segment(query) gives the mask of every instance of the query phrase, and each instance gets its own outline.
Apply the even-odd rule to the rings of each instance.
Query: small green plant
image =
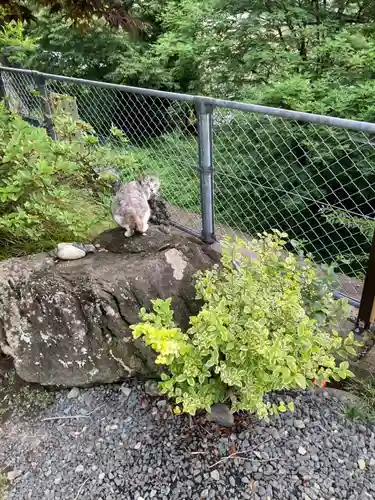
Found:
[[[9,486],[9,481],[8,481],[6,473],[2,472],[0,472],[0,500],[6,500]]]
[[[374,410],[369,407],[363,402],[354,406],[350,404],[343,405],[343,411],[346,418],[350,421],[355,423],[360,422],[370,422],[374,421],[375,417]]]
[[[375,377],[373,376],[368,378],[351,380],[346,386],[347,390],[359,397],[360,401],[353,403],[352,401],[344,405],[344,413],[349,420],[356,422],[358,421],[371,422],[375,422]]]
[[[223,245],[222,265],[196,275],[197,298],[204,302],[198,315],[190,318],[190,327],[185,333],[173,322],[172,299],[153,301],[154,313],[141,309],[141,323],[132,326],[134,338],[141,338],[158,353],[156,363],[165,365],[168,370],[162,375],[161,390],[170,397],[175,398],[178,412],[183,411],[192,414],[201,409],[209,411],[212,404],[231,399],[233,410],[246,410],[257,413],[260,418],[289,409],[293,411],[293,403],[286,404],[282,400],[272,405],[264,400],[265,393],[297,388],[304,389],[324,380],[338,380],[353,376],[346,360],[336,366],[334,355],[355,354],[353,334],[343,340],[334,329],[335,322],[345,314],[347,305],[344,300],[334,301],[330,286],[333,279],[332,269],[328,268],[322,274],[311,260],[284,251],[285,235],[276,231],[272,234],[264,234],[250,242],[227,239]],[[245,255],[248,250],[258,256],[250,262]]]

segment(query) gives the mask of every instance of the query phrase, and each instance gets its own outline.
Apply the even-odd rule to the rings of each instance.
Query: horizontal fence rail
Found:
[[[120,146],[111,140],[111,128],[115,127],[123,131],[128,141],[120,147],[127,149],[130,162],[123,174],[124,180],[132,178],[141,172],[154,172],[160,175],[164,199],[168,204],[176,226],[211,243],[227,234],[250,238],[260,232],[278,229],[289,234],[288,249],[293,250],[297,241],[301,241],[319,264],[338,261],[340,282],[335,296],[349,296],[353,305],[359,305],[375,224],[375,124],[233,101],[128,86],[41,73],[30,70],[0,67],[2,94],[10,109],[35,125],[44,126],[51,137],[57,140],[56,119],[65,113],[92,126],[101,144],[108,144],[115,149]]]
[[[265,106],[246,103],[228,100],[218,99],[204,96],[179,93],[158,90],[103,82],[38,72],[38,71],[7,67],[1,66],[0,71],[6,73],[23,75],[35,79],[42,77],[46,80],[52,80],[71,83],[72,84],[116,90],[137,94],[183,101],[192,103],[202,101],[211,106],[246,111],[280,117],[289,120],[295,120],[322,125],[335,126],[343,128],[362,131],[375,134],[375,124],[367,122],[315,114]]]

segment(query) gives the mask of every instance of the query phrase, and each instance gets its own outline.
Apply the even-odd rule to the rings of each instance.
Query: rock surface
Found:
[[[162,396],[162,394],[158,386],[158,382],[155,380],[147,380],[145,383],[145,391],[147,395],[153,397],[157,397]]]
[[[46,385],[60,385],[70,387],[86,386],[96,383],[110,383],[133,375],[152,376],[156,373],[153,353],[139,341],[133,341],[129,325],[137,322],[140,306],[151,307],[151,299],[173,297],[173,306],[177,323],[186,328],[190,315],[198,311],[199,305],[196,301],[192,277],[197,270],[209,268],[218,257],[211,249],[195,239],[174,231],[167,235],[155,227],[150,227],[147,236],[137,236],[125,239],[121,228],[105,232],[95,242],[109,251],[104,253],[94,253],[81,260],[57,262],[46,254],[0,262],[0,348],[4,353],[13,357],[17,374],[25,380]]]
[[[211,412],[207,416],[208,420],[217,424],[223,427],[227,427],[229,428],[233,426],[234,422],[234,417],[232,412],[229,407],[225,404],[217,403],[219,404],[214,404],[211,408]]]
[[[364,378],[370,378],[375,376],[375,346],[372,346],[364,356],[357,361],[351,363],[351,367],[350,369],[354,372],[357,377]]]

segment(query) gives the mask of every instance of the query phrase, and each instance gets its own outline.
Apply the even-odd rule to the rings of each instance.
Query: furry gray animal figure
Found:
[[[145,235],[148,228],[148,224],[151,214],[151,210],[148,201],[151,197],[155,196],[158,192],[160,187],[160,180],[155,176],[147,176],[137,181],[133,181],[123,184],[118,190],[114,198],[112,206],[112,215],[114,220],[117,224],[125,229],[125,236],[129,237],[133,235],[135,231]]]

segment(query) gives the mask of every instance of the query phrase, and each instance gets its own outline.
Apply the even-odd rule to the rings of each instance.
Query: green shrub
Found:
[[[112,223],[109,209],[111,174],[106,170],[109,166],[122,170],[124,174],[133,177],[136,173],[137,165],[126,152],[120,153],[99,145],[89,125],[67,116],[59,116],[55,118],[55,126],[60,140],[54,141],[49,138],[44,129],[33,127],[16,115],[10,113],[2,102],[0,111],[0,257],[5,258],[50,249],[60,241],[84,240],[90,238],[95,231],[110,227]]]
[[[260,418],[287,409],[284,402],[274,405],[264,402],[264,394],[273,391],[308,387],[325,380],[338,380],[352,376],[345,360],[337,366],[334,355],[355,354],[353,334],[343,341],[333,326],[345,314],[347,303],[343,300],[335,301],[331,292],[332,268],[326,268],[324,276],[311,260],[284,251],[283,247],[285,234],[274,231],[248,243],[238,240],[225,242],[221,266],[197,274],[196,286],[197,296],[204,304],[198,315],[190,318],[190,326],[186,334],[174,324],[171,299],[153,301],[154,312],[141,311],[141,323],[132,326],[134,338],[141,338],[158,353],[156,362],[165,365],[167,370],[162,376],[161,389],[187,412],[192,414],[201,409],[209,410],[212,404],[231,399],[233,409],[256,412]],[[243,248],[257,254],[257,259],[250,262],[244,255]],[[292,411],[293,405],[289,402],[288,406]]]

